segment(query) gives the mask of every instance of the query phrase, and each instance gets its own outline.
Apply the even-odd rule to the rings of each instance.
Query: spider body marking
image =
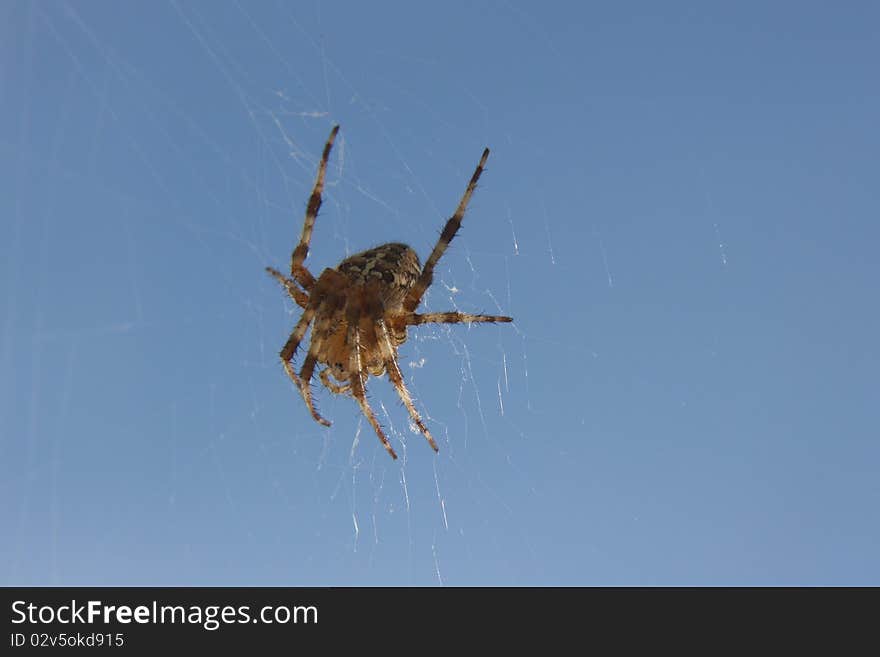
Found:
[[[421,273],[421,265],[415,251],[403,243],[389,243],[352,255],[344,260],[333,270],[343,275],[346,280],[336,282],[337,290],[342,286],[354,297],[358,297],[362,308],[375,308],[373,315],[381,314],[396,317],[402,313],[403,301]],[[326,359],[318,361],[325,363],[333,377],[342,382],[347,382],[350,375],[347,369],[349,360],[348,345],[345,339],[347,332],[347,319],[341,311],[335,322],[330,323],[332,334],[329,338]],[[385,365],[376,339],[371,339],[373,333],[368,326],[359,326],[362,336],[365,366],[371,376],[381,376],[385,371]],[[392,346],[398,347],[407,340],[406,325],[393,319],[389,328]],[[360,324],[371,317],[362,315]]]
[[[325,145],[308,205],[300,240],[292,253],[290,278],[270,267],[266,268],[304,311],[280,353],[284,369],[298,389],[314,419],[325,426],[331,424],[317,412],[313,401],[310,382],[317,366],[323,366],[318,374],[322,384],[335,394],[350,394],[357,402],[391,457],[398,458],[366,398],[366,378],[386,374],[406,407],[413,422],[425,436],[432,448],[438,451],[436,443],[420,416],[404,383],[398,361],[397,348],[407,340],[407,327],[429,323],[511,322],[511,317],[448,312],[419,314],[415,311],[433,279],[434,267],[459,229],[463,216],[489,154],[486,148],[455,212],[449,220],[424,266],[413,249],[403,243],[387,243],[345,258],[334,268],[326,268],[316,280],[304,265],[316,216],[321,205],[328,158],[339,128],[335,125]],[[292,365],[293,357],[312,323],[312,332],[307,355],[298,375]]]

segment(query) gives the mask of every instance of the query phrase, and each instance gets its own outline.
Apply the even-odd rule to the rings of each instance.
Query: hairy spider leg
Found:
[[[437,444],[428,429],[423,422],[404,383],[387,327],[383,318],[376,319],[377,333],[377,340],[383,359],[386,371],[390,380],[407,409],[413,421],[426,438],[435,452],[439,451]]]
[[[291,256],[291,275],[306,291],[310,291],[314,285],[316,279],[303,264],[308,254],[310,241],[315,221],[322,203],[322,194],[324,186],[327,163],[334,142],[340,126],[336,125],[332,129],[324,147],[315,182],[307,207],[304,223],[299,242]]]
[[[305,360],[299,374],[300,392],[312,416],[316,421],[325,426],[331,426],[331,422],[322,417],[315,408],[312,394],[310,381],[313,375],[318,356],[331,329],[335,311],[338,307],[338,300],[334,298],[328,298],[322,303],[317,312],[318,319],[313,326],[311,343]]]
[[[486,148],[476,169],[470,180],[466,189],[453,216],[448,220],[434,248],[426,262],[418,279],[408,293],[403,302],[403,307],[406,312],[413,313],[418,306],[424,294],[433,281],[433,272],[436,264],[442,256],[459,229],[471,197],[486,163],[490,150]]]
[[[285,370],[298,389],[302,388],[301,383],[292,366],[291,362],[299,345],[304,337],[309,325],[314,317],[316,310],[316,306],[310,304],[304,312],[281,351],[280,356]]]
[[[275,268],[271,267],[265,267],[266,271],[275,278],[286,290],[291,297],[300,307],[305,308],[308,303],[309,296],[300,289],[295,281],[288,278]]]
[[[413,313],[405,315],[405,323],[408,325],[419,325],[431,323],[481,323],[512,322],[513,318],[505,316],[477,315],[458,312],[437,312],[421,314]]]
[[[365,383],[363,377],[362,366],[360,329],[358,323],[359,314],[358,309],[359,304],[351,303],[347,309],[348,331],[348,343],[350,347],[349,364],[349,383],[352,395],[357,401],[362,411],[367,418],[382,443],[392,458],[396,460],[397,456],[380,425],[366,398]]]

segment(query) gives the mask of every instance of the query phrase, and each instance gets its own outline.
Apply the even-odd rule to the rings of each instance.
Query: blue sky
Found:
[[[0,583],[46,585],[880,584],[878,314],[878,10],[873,3],[426,3],[5,2],[0,10],[0,519]],[[331,429],[314,424],[276,358],[299,315],[262,268],[285,265],[297,236],[321,147],[333,123],[342,125],[307,265],[316,273],[354,252],[388,241],[406,241],[425,258],[486,145],[493,151],[459,236],[442,261],[425,308],[512,314],[515,325],[420,328],[401,349],[401,368],[441,448],[437,456],[410,426],[387,380],[370,380],[371,399],[402,458],[392,463],[351,399],[315,390]]]

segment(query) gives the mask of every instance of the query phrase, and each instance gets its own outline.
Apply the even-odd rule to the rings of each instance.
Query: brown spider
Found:
[[[313,418],[322,425],[331,426],[314,407],[310,384],[316,365],[327,365],[318,373],[322,384],[335,394],[352,394],[392,458],[397,457],[366,398],[365,389],[366,378],[386,372],[413,420],[436,452],[439,448],[421,418],[404,383],[397,357],[397,347],[407,340],[407,326],[434,323],[512,322],[510,317],[447,312],[419,314],[415,311],[432,281],[435,266],[456,234],[489,154],[486,148],[455,212],[448,222],[423,268],[415,251],[403,243],[388,243],[350,256],[333,268],[326,268],[317,279],[304,266],[314,225],[321,203],[328,157],[339,129],[338,125],[332,129],[324,148],[315,183],[309,200],[299,243],[292,253],[290,279],[271,266],[265,269],[282,284],[292,298],[304,311],[279,355],[285,370],[300,392]],[[307,355],[298,376],[291,363],[312,321],[314,325]],[[330,375],[343,385],[330,381]]]

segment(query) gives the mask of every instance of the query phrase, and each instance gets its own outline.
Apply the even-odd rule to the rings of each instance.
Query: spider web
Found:
[[[876,167],[876,13],[745,3],[566,3],[533,14],[518,2],[130,2],[0,2],[0,525],[0,583],[117,585],[674,584],[862,584],[880,581],[878,569],[876,343],[877,222]],[[318,405],[333,427],[315,424],[281,368],[277,354],[300,314],[263,267],[285,268],[300,231],[320,152],[333,123],[341,124],[307,264],[315,274],[360,250],[388,241],[406,242],[426,258],[487,145],[493,151],[458,235],[441,261],[422,308],[512,315],[512,326],[419,326],[400,350],[402,373],[441,450],[434,455],[386,380],[369,379],[369,398],[401,458],[391,461],[353,400],[315,386]]]
[[[530,428],[536,413],[530,391],[531,322],[518,285],[530,275],[558,277],[552,217],[544,205],[538,222],[508,192],[503,157],[513,137],[492,132],[489,105],[449,68],[376,50],[361,64],[333,33],[338,17],[322,4],[305,13],[282,5],[253,10],[233,1],[220,13],[203,6],[174,2],[139,17],[168,26],[194,69],[164,78],[155,44],[140,40],[115,7],[10,5],[4,12],[23,32],[9,44],[4,83],[18,90],[5,148],[10,189],[3,364],[2,414],[5,433],[3,488],[14,502],[3,519],[13,539],[5,549],[8,582],[43,583],[359,584],[514,581],[523,574],[502,558],[490,574],[480,566],[512,540],[534,556],[518,506],[537,497],[527,460],[543,438]],[[444,257],[421,309],[514,314],[519,323],[505,326],[425,326],[412,331],[399,356],[405,379],[442,450],[435,456],[384,378],[368,381],[369,398],[401,459],[392,463],[353,401],[315,386],[318,406],[334,424],[327,430],[312,422],[279,365],[277,353],[300,313],[263,272],[267,264],[284,269],[297,237],[326,132],[335,121],[342,124],[307,264],[316,274],[354,252],[388,241],[405,241],[425,258],[455,206],[485,144],[495,151],[458,236]],[[408,76],[412,69],[428,70],[440,84],[438,92]],[[436,106],[439,96],[455,94],[463,105],[452,112]],[[381,73],[377,62],[388,58],[400,68],[391,77]],[[134,574],[124,565],[141,555],[145,567]],[[55,72],[43,89],[44,66]],[[25,340],[33,350],[15,350]]]

